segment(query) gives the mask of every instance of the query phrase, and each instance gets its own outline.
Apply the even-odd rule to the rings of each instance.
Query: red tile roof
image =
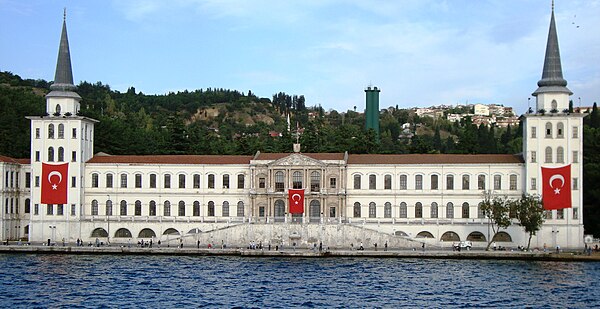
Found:
[[[299,154],[304,155],[313,159],[320,160],[344,160],[344,153],[301,153]],[[277,160],[291,155],[294,153],[260,153],[255,160]]]
[[[0,162],[12,163],[23,164],[28,164],[30,163],[30,159],[29,158],[25,159],[17,159],[6,156],[4,156],[0,155]]]
[[[219,155],[138,155],[96,155],[86,163],[113,163],[136,164],[248,164],[252,158],[252,156]]]
[[[524,163],[523,159],[521,155],[500,154],[394,154],[390,155],[382,154],[350,154],[348,160],[348,164],[489,164],[508,163],[513,164]]]

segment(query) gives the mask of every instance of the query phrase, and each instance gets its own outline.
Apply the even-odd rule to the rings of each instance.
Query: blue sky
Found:
[[[100,81],[121,92],[132,86],[146,94],[156,94],[212,87],[251,91],[261,97],[270,97],[277,92],[305,95],[309,106],[320,104],[326,109],[347,110],[357,106],[357,110],[364,110],[364,88],[369,85],[381,87],[380,106],[421,107],[443,104],[472,103],[503,104],[523,113],[541,75],[551,9],[551,0],[399,0],[393,1],[343,0],[144,0],[116,1],[0,0],[0,70],[9,71],[27,78],[53,80],[64,7],[67,7],[67,24],[75,83]],[[575,105],[591,106],[600,96],[600,0],[556,0],[556,14],[564,77],[568,80]]]

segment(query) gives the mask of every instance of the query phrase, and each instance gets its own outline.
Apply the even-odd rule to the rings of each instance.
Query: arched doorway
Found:
[[[156,236],[155,232],[151,229],[147,228],[145,228],[141,230],[138,235],[138,238],[151,238],[156,237]]]
[[[416,238],[434,238],[434,237],[430,232],[426,231],[422,231],[417,234]]]
[[[283,200],[276,200],[274,206],[274,217],[275,222],[284,222],[285,220],[285,204]]]
[[[486,238],[484,234],[480,232],[476,231],[471,233],[467,236],[467,240],[469,241],[476,242],[486,242]]]
[[[320,201],[318,200],[313,200],[310,202],[309,209],[309,218],[310,222],[320,222]]]
[[[97,228],[93,230],[91,234],[91,237],[95,238],[98,237],[108,237],[108,233],[105,229],[101,228]]]
[[[443,234],[440,239],[442,241],[449,242],[453,242],[460,241],[460,238],[458,234],[452,231],[448,231]]]

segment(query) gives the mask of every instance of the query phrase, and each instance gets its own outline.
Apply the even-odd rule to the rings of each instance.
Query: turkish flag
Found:
[[[565,166],[556,168],[550,168],[542,167],[542,174],[543,188],[542,197],[544,209],[548,210],[568,208],[572,208],[571,197],[571,164]]]
[[[290,189],[288,190],[289,198],[289,212],[293,214],[302,213],[304,212],[304,189]]]
[[[68,163],[55,165],[42,163],[42,172],[41,195],[41,203],[46,204],[67,204],[68,174]]]

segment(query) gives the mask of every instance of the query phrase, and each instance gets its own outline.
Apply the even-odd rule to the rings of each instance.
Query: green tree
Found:
[[[527,247],[526,250],[529,250],[532,237],[540,230],[544,221],[543,216],[543,209],[542,204],[538,197],[524,194],[521,198],[512,202],[511,206],[519,222],[525,231],[525,232],[529,234]]]
[[[511,224],[510,213],[510,209],[511,201],[505,196],[498,196],[488,191],[484,193],[484,198],[482,203],[480,207],[486,218],[488,218],[488,223],[492,229],[494,236],[498,233],[500,229],[504,229],[508,228]],[[488,251],[494,238],[492,236],[488,241],[486,249]]]

